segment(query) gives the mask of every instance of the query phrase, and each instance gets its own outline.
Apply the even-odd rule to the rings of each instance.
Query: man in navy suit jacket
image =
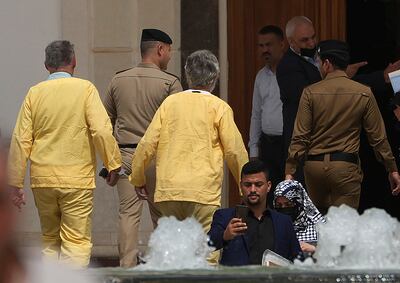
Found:
[[[267,195],[271,187],[268,171],[264,163],[257,160],[251,161],[244,165],[242,169],[240,186],[243,194],[243,198],[249,210],[246,219],[237,218],[235,209],[231,208],[217,210],[214,215],[210,230],[208,234],[210,238],[210,245],[214,246],[217,250],[222,249],[222,253],[220,264],[225,265],[233,266],[255,264],[261,264],[263,252],[267,249],[269,249],[289,260],[293,260],[301,252],[299,243],[296,237],[291,218],[290,217],[267,208]]]

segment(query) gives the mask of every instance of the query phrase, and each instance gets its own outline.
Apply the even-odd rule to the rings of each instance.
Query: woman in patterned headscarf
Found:
[[[298,181],[290,180],[279,182],[274,192],[274,200],[273,202],[274,206],[277,211],[291,216],[296,234],[301,246],[302,250],[306,252],[315,252],[315,246],[318,240],[317,232],[314,226],[319,222],[325,222],[325,219],[312,202],[303,186]]]

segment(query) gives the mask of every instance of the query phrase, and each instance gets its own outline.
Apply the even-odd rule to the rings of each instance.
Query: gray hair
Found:
[[[304,16],[295,16],[287,22],[285,30],[286,36],[287,38],[292,37],[296,27],[302,24],[306,24],[313,25],[312,21],[308,18]]]
[[[70,65],[72,61],[75,53],[74,52],[74,45],[68,41],[66,40],[59,40],[51,42],[46,48],[45,51],[45,66],[52,68],[59,69],[57,68],[65,66]]]
[[[218,80],[220,71],[218,59],[216,57],[211,51],[207,50],[199,50],[192,53],[187,59],[184,68],[187,82],[190,88],[194,88],[199,87],[205,88],[209,91],[212,92]]]

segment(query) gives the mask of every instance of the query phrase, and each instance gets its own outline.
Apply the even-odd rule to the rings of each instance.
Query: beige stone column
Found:
[[[224,100],[229,103],[228,98],[228,65],[227,42],[227,0],[219,0],[219,10],[218,8],[219,16],[219,52],[220,74],[220,79],[219,83],[220,87],[220,98]],[[229,170],[225,163],[224,170],[224,179],[222,187],[222,194],[221,207],[229,207]]]
[[[168,33],[173,39],[173,50],[172,59],[169,65],[168,71],[180,76],[180,0],[62,0],[62,37],[71,40],[75,45],[78,61],[76,76],[91,80],[97,87],[102,96],[115,72],[137,65],[140,60],[140,51],[139,46],[142,28],[158,28]],[[98,178],[95,199],[93,230],[94,247],[93,256],[117,256],[117,231],[118,209],[118,196],[116,190],[107,186],[104,181]],[[142,219],[140,231],[140,242],[143,249],[147,243],[148,237],[152,230],[149,213],[146,205]]]

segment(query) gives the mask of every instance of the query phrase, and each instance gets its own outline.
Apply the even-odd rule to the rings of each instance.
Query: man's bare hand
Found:
[[[244,234],[247,229],[247,227],[246,223],[242,222],[241,219],[237,218],[233,218],[229,223],[224,232],[223,237],[224,240],[227,241],[231,240],[237,236],[242,235]]]
[[[393,111],[398,121],[400,122],[400,106],[396,106],[396,109],[394,110]]]
[[[301,241],[300,244],[301,250],[304,252],[314,253],[316,249],[316,247],[310,244],[303,241]]]
[[[110,171],[107,177],[106,176],[106,181],[109,186],[115,186],[119,179],[119,176],[118,171],[121,169],[119,168],[120,169]]]
[[[385,68],[384,73],[384,78],[386,83],[389,83],[390,81],[388,74],[392,72],[400,69],[400,60],[397,61],[393,63],[389,63],[389,65]]]
[[[145,185],[141,187],[135,187],[136,192],[139,199],[143,200],[147,200],[149,195],[149,194],[147,190],[146,185]]]
[[[389,181],[391,186],[392,194],[395,196],[399,195],[400,191],[400,176],[398,172],[393,172],[389,173]]]
[[[360,62],[348,65],[348,67],[346,69],[346,73],[349,78],[351,78],[355,76],[359,69],[360,68],[368,64],[368,62],[367,61],[364,61]]]
[[[26,204],[25,197],[25,195],[23,189],[11,186],[10,188],[11,190],[11,199],[14,205],[20,210],[22,209],[22,206]]]

